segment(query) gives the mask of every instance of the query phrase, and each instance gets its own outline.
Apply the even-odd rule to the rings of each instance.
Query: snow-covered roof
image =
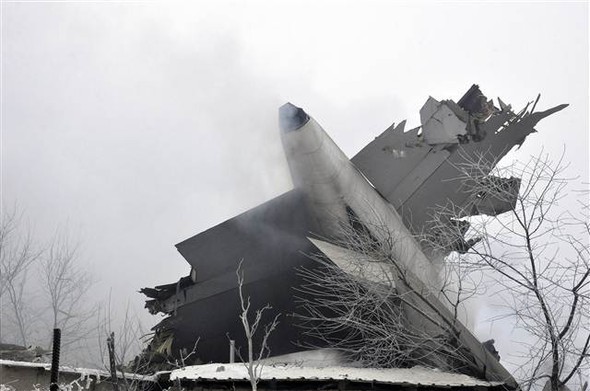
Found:
[[[362,368],[335,366],[329,367],[312,367],[289,363],[291,364],[275,364],[264,366],[259,380],[308,381],[337,380],[345,380],[359,382],[374,382],[378,383],[450,387],[457,386],[470,387],[474,386],[490,387],[497,386],[504,383],[481,380],[465,375],[421,367],[380,369],[374,368]],[[247,369],[243,363],[235,363],[231,364],[211,364],[191,366],[171,371],[170,380],[182,379],[208,381],[241,381],[248,380]]]
[[[59,372],[64,373],[82,374],[87,375],[105,378],[111,377],[110,373],[104,370],[87,368],[81,368],[65,366],[59,366]],[[47,371],[51,370],[51,363],[17,361],[0,359],[0,366],[27,368],[39,368]],[[157,381],[157,377],[155,376],[142,375],[130,373],[123,373],[117,370],[117,377],[122,378],[124,377],[128,379],[148,381]]]

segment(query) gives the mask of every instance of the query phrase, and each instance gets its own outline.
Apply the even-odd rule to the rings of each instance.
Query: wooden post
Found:
[[[230,344],[229,359],[229,363],[234,363],[235,361],[235,341],[233,340],[229,340]]]
[[[110,367],[111,379],[113,386],[113,391],[119,391],[118,382],[118,378],[116,372],[115,355],[115,351],[114,332],[111,332],[111,335],[107,339],[107,346],[108,350]]]
[[[60,353],[61,333],[61,329],[55,328],[53,331],[53,336],[52,359],[50,378],[50,391],[59,391],[59,386],[58,382],[59,380],[59,367]]]

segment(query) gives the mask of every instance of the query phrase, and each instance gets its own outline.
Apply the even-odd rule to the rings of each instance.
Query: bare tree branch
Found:
[[[264,331],[260,344],[257,350],[254,342],[254,338],[257,332],[265,312],[272,309],[271,305],[266,305],[262,308],[255,311],[254,320],[251,320],[250,313],[251,306],[250,297],[245,297],[243,290],[244,282],[244,273],[242,268],[243,260],[240,260],[236,272],[241,311],[239,316],[244,330],[247,342],[248,353],[247,362],[242,358],[238,349],[237,354],[243,362],[247,370],[251,385],[253,391],[257,391],[257,385],[261,375],[264,365],[263,359],[267,357],[270,353],[270,349],[268,343],[268,339],[279,323],[278,319],[281,314],[277,314],[272,321],[264,326]]]
[[[466,206],[448,205],[437,210],[432,221],[433,232],[442,231],[445,238],[466,244],[474,236],[483,239],[465,249],[460,256],[464,262],[472,264],[472,269],[479,267],[489,270],[488,275],[504,288],[503,296],[511,300],[510,310],[518,327],[530,334],[528,370],[523,368],[523,383],[532,388],[540,379],[547,379],[553,391],[569,382],[581,368],[588,369],[588,338],[584,344],[577,333],[590,325],[589,288],[590,270],[588,216],[587,200],[581,203],[581,211],[579,215],[571,210],[559,212],[559,202],[564,199],[566,187],[572,179],[564,176],[563,154],[555,163],[542,153],[526,162],[498,169],[495,162],[486,160],[484,155],[474,159],[466,159],[460,170],[463,176],[459,180],[464,188],[476,195]],[[489,199],[514,202],[511,212],[469,219],[470,227],[468,232],[449,229],[449,221],[471,215],[476,203],[481,203],[481,193]],[[515,175],[521,178],[519,193],[495,184],[490,178],[500,178]]]

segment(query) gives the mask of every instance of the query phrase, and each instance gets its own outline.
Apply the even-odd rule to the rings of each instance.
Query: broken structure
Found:
[[[250,296],[253,308],[260,308],[269,303],[274,313],[282,313],[280,325],[270,336],[269,345],[273,356],[302,350],[306,340],[292,315],[297,309],[295,291],[302,281],[296,270],[302,267],[314,267],[314,261],[307,255],[321,251],[337,265],[342,261],[334,257],[329,250],[339,238],[343,225],[366,230],[373,240],[381,242],[389,239],[383,233],[394,236],[390,250],[399,265],[410,275],[411,286],[398,275],[393,275],[396,289],[412,292],[419,290],[436,292],[440,287],[437,264],[449,251],[464,251],[474,243],[460,239],[446,240],[443,232],[437,232],[440,246],[436,248],[415,239],[425,232],[434,233],[430,224],[435,206],[448,203],[464,208],[462,215],[448,218],[448,226],[465,234],[469,223],[458,219],[467,215],[504,213],[514,207],[514,199],[495,199],[493,195],[474,191],[457,183],[459,166],[467,160],[486,154],[495,163],[516,145],[520,145],[540,120],[566,107],[562,105],[544,111],[534,112],[538,100],[517,113],[499,99],[497,108],[474,84],[459,101],[429,99],[420,111],[422,127],[404,131],[405,122],[390,127],[349,160],[314,119],[303,110],[289,103],[279,109],[279,120],[282,140],[295,189],[175,245],[191,267],[191,273],[177,282],[141,290],[149,299],[145,306],[153,313],[163,313],[168,316],[156,326],[151,349],[175,356],[191,350],[198,338],[197,356],[200,362],[225,362],[228,358],[228,336],[236,341],[236,346],[245,346],[244,332],[240,323],[236,273],[239,260],[243,259],[246,295]],[[505,380],[511,377],[491,354],[477,340],[466,327],[460,325],[455,336],[472,357],[479,376],[492,380]],[[493,177],[484,173],[484,179],[511,190],[515,198],[519,188],[519,179]],[[434,294],[426,304],[442,322],[451,314]],[[438,333],[436,327],[424,326],[425,332]],[[410,308],[408,325],[413,323]]]

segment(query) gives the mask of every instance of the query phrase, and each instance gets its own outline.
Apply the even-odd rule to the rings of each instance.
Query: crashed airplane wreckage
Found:
[[[442,256],[415,239],[422,233],[432,231],[430,224],[435,206],[447,203],[470,208],[462,217],[481,214],[495,215],[513,209],[519,186],[518,178],[488,178],[513,191],[514,199],[495,199],[492,195],[473,192],[457,184],[460,164],[484,154],[498,161],[516,145],[520,146],[540,120],[566,107],[562,105],[543,111],[534,112],[538,100],[516,113],[499,99],[499,109],[474,84],[458,102],[429,98],[420,111],[421,127],[404,132],[405,121],[386,130],[351,159],[347,158],[313,118],[302,109],[288,103],[279,108],[279,117],[282,142],[293,180],[294,189],[246,212],[177,244],[177,249],[191,266],[191,274],[175,283],[140,290],[150,299],[145,304],[152,314],[162,313],[168,316],[154,327],[155,335],[149,349],[176,356],[191,349],[199,340],[195,355],[199,363],[228,361],[229,337],[236,340],[236,347],[246,346],[243,329],[239,319],[240,309],[236,271],[239,261],[243,259],[244,291],[250,298],[254,309],[270,304],[274,314],[282,314],[279,325],[268,338],[272,356],[301,351],[306,337],[292,315],[298,310],[295,289],[302,283],[298,268],[313,268],[316,262],[309,255],[321,252],[336,265],[346,269],[346,263],[333,251],[343,225],[368,230],[374,240],[383,241],[382,231],[372,228],[385,226],[395,237],[389,251],[408,274],[392,276],[396,290],[405,292],[413,303],[406,311],[407,327],[420,327],[427,333],[438,333],[441,329],[433,325],[415,326],[415,308],[423,308],[442,323],[450,321],[451,313],[435,295],[426,294],[427,302],[416,296],[416,292],[436,292],[440,284],[436,264]],[[458,322],[454,337],[472,358],[475,376],[515,384],[511,376],[465,326]],[[463,251],[473,244],[464,240],[446,242],[444,252]],[[468,224],[450,218],[448,224]]]

